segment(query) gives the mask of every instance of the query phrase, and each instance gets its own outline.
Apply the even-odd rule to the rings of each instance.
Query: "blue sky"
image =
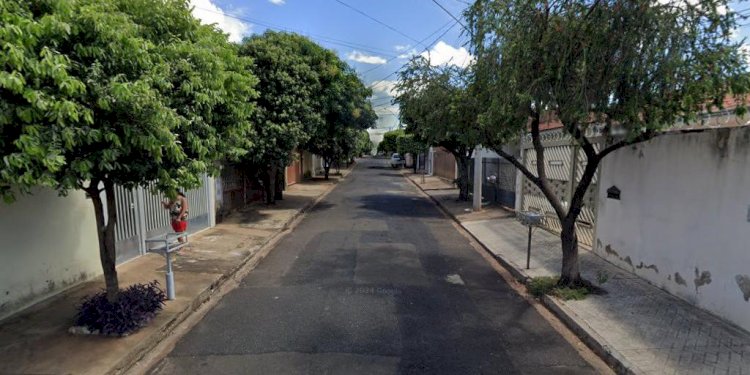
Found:
[[[387,128],[398,126],[397,107],[390,104],[391,90],[396,77],[395,73],[407,60],[410,55],[423,53],[429,46],[431,60],[436,63],[467,64],[471,59],[464,47],[466,40],[461,34],[461,26],[456,24],[452,17],[430,0],[340,0],[352,9],[334,0],[191,0],[195,15],[208,23],[216,23],[236,42],[244,36],[263,32],[267,29],[294,31],[307,36],[325,47],[337,52],[340,57],[355,69],[366,84],[372,86],[375,93],[372,100],[379,117],[378,127]],[[438,0],[446,9],[459,18],[463,9],[467,6],[465,0]],[[352,7],[389,26],[385,26],[358,12]]]
[[[190,0],[195,15],[206,23],[215,23],[230,35],[230,40],[239,41],[244,36],[263,32],[268,29],[292,31],[305,35],[327,48],[336,51],[341,58],[355,68],[364,82],[374,89],[373,104],[380,119],[377,126],[381,128],[391,128],[398,125],[398,108],[390,103],[397,70],[414,54],[423,54],[429,47],[431,62],[464,65],[471,61],[471,57],[465,49],[466,37],[461,35],[461,26],[456,24],[452,17],[431,0]],[[469,0],[435,0],[459,19]],[[750,26],[745,26],[737,32],[738,39],[750,36]],[[749,3],[733,4],[732,9],[739,10],[750,8]]]

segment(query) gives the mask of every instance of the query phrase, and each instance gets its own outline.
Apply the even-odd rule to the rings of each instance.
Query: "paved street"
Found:
[[[344,374],[443,373],[447,374],[590,373],[595,372],[564,339],[525,301],[514,292],[428,199],[423,197],[399,172],[386,167],[383,160],[363,161],[330,195],[316,206],[296,229],[279,243],[276,249],[178,343],[172,353],[154,368],[153,373],[240,374],[335,373]]]

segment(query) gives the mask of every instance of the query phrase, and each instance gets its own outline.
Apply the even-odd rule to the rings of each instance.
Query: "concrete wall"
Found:
[[[0,320],[14,312],[59,292],[82,281],[102,274],[98,253],[95,219],[91,202],[85,198],[84,193],[76,191],[71,192],[68,197],[58,197],[54,191],[37,188],[32,196],[22,196],[10,206],[0,202]]]
[[[608,260],[646,279],[667,291],[750,330],[750,128],[741,128],[708,130],[698,133],[665,135],[637,147],[621,149],[606,158],[601,169],[601,181],[598,199],[599,206],[595,251]],[[607,190],[614,185],[621,190],[621,199],[607,198]]]

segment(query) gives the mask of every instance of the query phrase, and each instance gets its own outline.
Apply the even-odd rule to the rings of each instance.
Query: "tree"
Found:
[[[321,71],[329,62],[325,61],[329,52],[305,37],[290,33],[267,31],[261,35],[255,35],[245,40],[240,49],[240,54],[254,58],[253,71],[260,81],[261,92],[257,102],[257,110],[254,116],[257,134],[255,152],[244,158],[242,163],[247,168],[261,170],[266,196],[266,203],[273,204],[277,198],[281,198],[281,188],[283,188],[283,168],[292,161],[292,151],[310,138],[311,129],[316,129],[324,125],[324,120],[319,108],[320,94],[322,90]]]
[[[201,173],[216,171],[217,160],[246,154],[253,131],[248,119],[253,107],[246,99],[254,96],[255,78],[246,71],[250,60],[238,58],[225,36],[193,19],[185,1],[175,0],[103,0],[55,1],[33,0],[25,2],[0,2],[0,40],[8,53],[0,57],[0,154],[5,162],[0,165],[0,184],[6,200],[12,200],[17,193],[28,193],[32,186],[40,185],[55,188],[62,196],[70,190],[84,190],[92,201],[96,218],[100,255],[109,301],[118,299],[119,286],[115,264],[115,227],[117,220],[115,185],[130,188],[154,183],[157,189],[173,196],[179,187],[188,188],[199,185]],[[106,201],[106,215],[102,195]]]
[[[373,143],[370,139],[369,133],[365,130],[357,130],[356,149],[356,155],[360,156],[365,155],[371,155],[373,148]]]
[[[413,165],[413,169],[416,174],[417,170],[417,161],[418,155],[426,150],[427,146],[422,142],[413,134],[404,134],[400,136],[396,139],[397,146],[397,150],[399,154],[404,155],[408,154],[412,154],[414,159]]]
[[[304,148],[311,152],[321,156],[324,162],[324,171],[325,179],[329,178],[329,172],[333,161],[345,158],[352,149],[355,139],[351,130],[362,130],[372,127],[377,119],[376,115],[368,98],[372,95],[372,91],[363,84],[352,68],[338,58],[333,52],[325,50],[326,59],[320,69],[321,75],[322,91],[319,97],[320,111],[323,115],[324,122],[309,131],[311,135]]]
[[[399,105],[401,121],[406,124],[406,131],[427,144],[442,147],[449,151],[454,157],[458,166],[459,176],[457,182],[459,189],[459,200],[469,200],[470,187],[469,172],[472,151],[481,141],[481,134],[477,125],[478,106],[474,96],[469,90],[473,77],[471,70],[451,65],[433,67],[430,61],[420,56],[415,56],[399,74],[399,81],[395,88],[399,93],[395,100]]]
[[[477,59],[474,92],[483,102],[480,124],[484,134],[483,145],[491,147],[520,170],[546,197],[560,220],[563,258],[560,285],[581,285],[575,224],[583,205],[584,196],[600,163],[605,157],[618,149],[651,139],[680,119],[692,120],[700,113],[721,107],[726,95],[736,95],[742,113],[748,85],[746,59],[739,49],[741,43],[732,39],[739,15],[729,10],[727,0],[674,1],[566,0],[551,2],[517,0],[477,0],[466,12],[472,49]],[[540,119],[544,115],[560,120],[563,129],[586,155],[587,161],[569,202],[563,202],[554,194],[546,169],[545,151],[540,138]],[[514,140],[530,130],[536,163],[535,168],[528,168],[513,156],[503,152],[502,145]],[[600,133],[603,143],[599,148],[591,137],[595,133]]]
[[[390,131],[384,133],[382,141],[378,145],[378,151],[386,154],[391,153],[397,152],[398,148],[397,143],[398,138],[404,135],[405,133],[403,129],[398,129]]]

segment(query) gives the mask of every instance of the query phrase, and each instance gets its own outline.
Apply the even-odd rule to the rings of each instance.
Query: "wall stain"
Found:
[[[85,281],[95,275],[89,275],[83,271],[78,274],[67,279],[55,281],[56,280],[45,280],[46,287],[36,292],[32,287],[28,292],[15,294],[11,300],[0,304],[0,316],[3,316],[7,314],[13,314],[17,312],[19,308],[23,307],[41,298],[46,298],[56,294],[62,290]],[[10,295],[10,291],[5,291],[5,296]]]
[[[743,294],[743,297],[746,302],[750,300],[750,276],[746,275],[736,275],[734,280],[738,283],[739,288]]]
[[[672,280],[672,276],[670,275],[669,274],[667,278],[670,282]]]
[[[658,275],[659,271],[658,267],[654,264],[648,265],[644,265],[643,261],[642,263],[641,261],[640,264],[635,268],[640,269],[646,268],[644,269],[650,269],[654,271],[655,271]]]
[[[674,275],[674,279],[676,283],[681,285],[686,286],[686,282],[679,273],[680,272],[676,272]]]
[[[700,272],[697,266],[695,269],[695,277],[694,281],[696,293],[700,287],[707,284],[710,284],[712,280],[711,277],[711,273],[708,271],[704,271]]]
[[[742,128],[742,130],[735,130],[736,137],[735,138],[735,148],[741,150],[750,147],[750,132],[748,129]]]
[[[612,255],[618,257],[619,257],[619,253],[613,249],[610,245],[607,245],[605,248],[605,253],[608,255]]]
[[[718,152],[720,158],[726,158],[728,154],[729,144],[729,140],[731,132],[731,128],[720,128],[715,131],[716,137],[716,141],[715,145]]]

